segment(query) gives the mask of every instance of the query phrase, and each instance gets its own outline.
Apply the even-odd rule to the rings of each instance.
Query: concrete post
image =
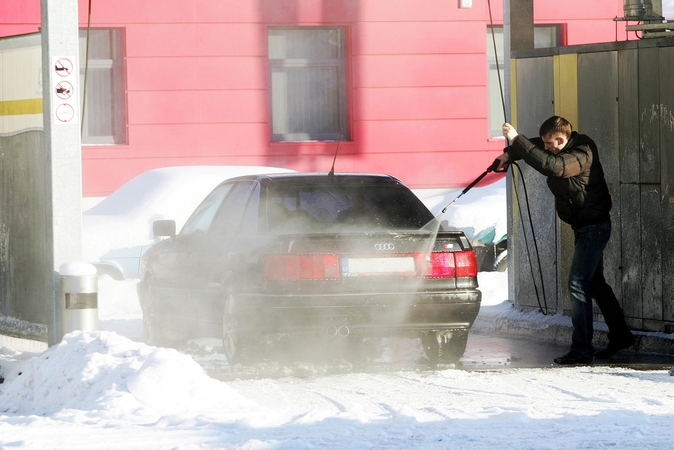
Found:
[[[52,249],[52,265],[56,276],[58,268],[65,262],[81,260],[81,222],[82,212],[81,153],[79,89],[78,0],[41,0],[42,26],[42,72],[44,108],[44,142],[47,161],[45,172],[47,191],[47,230],[48,240],[47,247]],[[49,326],[49,344],[53,345],[62,334],[61,325],[63,319],[59,305],[60,291],[58,277],[54,276],[54,287],[49,294],[53,300],[53,319]]]
[[[510,27],[509,34],[511,50],[525,50],[534,48],[534,30],[533,7],[533,0],[509,0],[508,9],[508,19]]]

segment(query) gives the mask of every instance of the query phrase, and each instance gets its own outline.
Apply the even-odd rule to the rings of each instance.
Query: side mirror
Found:
[[[174,237],[176,234],[176,224],[174,220],[158,220],[153,222],[153,233],[155,237]]]

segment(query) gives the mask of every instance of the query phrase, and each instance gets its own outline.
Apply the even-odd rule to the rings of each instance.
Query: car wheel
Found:
[[[503,272],[507,269],[508,265],[507,250],[505,250],[500,253],[499,253],[494,262],[493,270],[499,272]]]
[[[467,342],[468,330],[452,330],[448,331],[435,331],[423,332],[421,335],[421,341],[426,355],[432,364],[443,363],[455,363],[463,356]]]
[[[143,330],[145,343],[149,345],[155,345],[159,346],[168,344],[168,340],[166,334],[167,325],[165,320],[157,310],[158,306],[161,302],[154,289],[150,283],[146,290],[146,298],[144,302],[143,315]]]
[[[259,343],[250,335],[244,332],[242,329],[237,312],[236,295],[232,293],[228,293],[225,297],[223,312],[223,319],[222,324],[223,332],[222,336],[224,351],[227,360],[230,365],[234,365],[240,363],[247,363],[259,358],[260,354]]]

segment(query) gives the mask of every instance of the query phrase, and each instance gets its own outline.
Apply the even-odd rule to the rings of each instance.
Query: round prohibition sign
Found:
[[[73,88],[72,84],[66,81],[60,81],[56,86],[55,92],[58,97],[62,99],[66,99],[70,98],[73,94]]]
[[[57,119],[61,122],[70,122],[74,117],[74,110],[72,106],[68,104],[61,104],[56,108],[55,113]]]
[[[65,58],[61,58],[56,61],[54,67],[54,71],[55,69],[56,74],[62,77],[66,77],[72,74],[73,68],[73,63],[69,59]]]

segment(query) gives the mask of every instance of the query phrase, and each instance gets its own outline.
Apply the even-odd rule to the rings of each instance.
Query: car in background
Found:
[[[217,186],[195,210],[178,234],[175,220],[154,221],[155,236],[168,238],[154,245],[143,255],[138,289],[146,341],[151,344],[171,344],[202,336],[221,336],[229,364],[256,360],[265,355],[265,337],[301,334],[329,339],[372,336],[419,336],[430,362],[456,362],[464,353],[468,331],[478,314],[482,295],[478,289],[476,255],[462,231],[444,231],[429,209],[402,182],[388,175],[356,174],[294,174],[248,175],[228,180]]]
[[[444,229],[463,231],[476,253],[479,272],[502,271],[507,270],[507,222],[506,177],[500,172],[491,178],[496,180],[484,185],[479,185],[468,191],[465,196],[461,192],[461,201],[455,203],[451,201],[458,198],[460,191],[455,190],[429,196],[423,196],[421,191],[417,191],[425,205],[438,217]],[[451,205],[446,211],[442,212],[447,205]]]
[[[502,272],[506,271],[508,266],[507,241],[507,233],[497,238],[494,227],[487,227],[476,234],[472,228],[464,228],[460,229],[465,233],[472,245],[475,251],[478,264],[478,270],[481,272],[492,272],[490,271]]]
[[[117,280],[139,277],[138,269],[141,256],[156,241],[152,232],[152,223],[156,220],[168,217],[176,221],[178,227],[182,225],[194,209],[213,188],[226,179],[242,175],[260,173],[282,173],[294,171],[282,168],[258,166],[178,166],[149,170],[133,178],[100,202],[83,213],[83,252],[84,260],[96,266],[99,275],[106,274]]]

